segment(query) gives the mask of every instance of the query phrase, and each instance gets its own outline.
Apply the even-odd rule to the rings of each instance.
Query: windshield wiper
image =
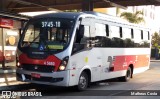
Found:
[[[28,46],[32,45],[31,44],[35,42],[35,40],[36,40],[40,37],[40,33],[38,36],[33,39],[33,42],[32,40]]]

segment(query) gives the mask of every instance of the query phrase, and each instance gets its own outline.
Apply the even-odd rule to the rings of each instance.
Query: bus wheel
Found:
[[[88,86],[88,76],[86,72],[82,72],[79,78],[79,80],[77,88],[79,91],[85,90]]]
[[[129,81],[132,75],[131,67],[128,67],[127,72],[126,70],[126,75],[122,77],[119,78],[120,81],[125,81],[125,82]]]

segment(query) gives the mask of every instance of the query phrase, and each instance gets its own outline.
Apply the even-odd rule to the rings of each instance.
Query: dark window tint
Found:
[[[132,28],[131,30],[131,36],[132,40],[134,37],[134,32]]]
[[[106,36],[109,36],[109,27],[110,26],[106,25]]]
[[[122,27],[120,27],[120,37],[121,39],[123,35],[122,34]]]
[[[141,30],[141,38],[143,41],[143,30]]]
[[[111,40],[111,39],[106,37],[98,36],[97,36],[93,39],[95,40],[91,42],[94,43],[95,47],[111,47],[111,43],[112,45]]]
[[[124,42],[121,38],[114,37],[113,36],[112,41],[111,45],[112,43],[112,47],[124,47]]]
[[[148,40],[150,40],[150,32],[148,30]]]

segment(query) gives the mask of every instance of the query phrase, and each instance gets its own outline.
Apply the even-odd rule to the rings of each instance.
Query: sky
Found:
[[[156,27],[160,29],[160,6],[157,6],[155,10],[155,27]]]

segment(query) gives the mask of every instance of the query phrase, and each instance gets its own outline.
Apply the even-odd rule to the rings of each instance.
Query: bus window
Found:
[[[135,29],[134,32],[134,37],[135,35],[134,41],[135,43],[135,47],[139,47],[140,45],[141,40],[142,42],[141,35],[141,30],[137,29]]]
[[[96,36],[95,39],[95,47],[111,47],[111,39],[107,37],[100,36]]]
[[[33,20],[29,22],[27,27],[26,28],[26,33],[24,35],[24,39],[22,39],[21,45],[22,49],[23,47],[27,47],[35,49],[40,50],[40,47],[43,47],[43,50],[50,50],[54,52],[61,51],[67,47],[69,43],[72,29],[73,29],[74,21],[70,19],[64,19],[58,18],[60,19],[49,18],[51,19],[45,19]]]
[[[143,31],[143,40],[147,41],[148,39],[148,32],[147,31]]]
[[[90,26],[80,25],[78,29],[77,27],[76,34],[74,40],[73,49],[72,50],[72,54],[74,54],[76,52],[81,50],[85,48],[88,48],[89,46],[90,31]]]
[[[95,28],[96,30],[95,35],[98,36],[106,36],[106,25],[105,24],[95,23]]]
[[[150,47],[150,45],[148,39],[148,32],[147,31],[143,31],[143,42],[141,44],[142,47]]]
[[[90,26],[84,26],[84,34],[82,38],[81,39],[80,44],[82,44],[86,46],[84,47],[89,47],[89,43],[90,31]]]
[[[26,36],[25,34],[24,41],[28,42],[26,41],[32,41],[35,37],[33,36],[36,36],[32,33],[34,33],[34,26],[33,25],[29,25],[28,28],[27,32],[26,30]]]
[[[131,29],[129,28],[123,28],[123,37],[124,39],[129,38],[131,39],[132,37],[131,33]]]
[[[120,37],[119,32],[119,27],[115,26],[110,26],[110,31],[111,37]]]
[[[113,37],[112,40],[112,47],[124,47],[124,42],[121,38]]]

